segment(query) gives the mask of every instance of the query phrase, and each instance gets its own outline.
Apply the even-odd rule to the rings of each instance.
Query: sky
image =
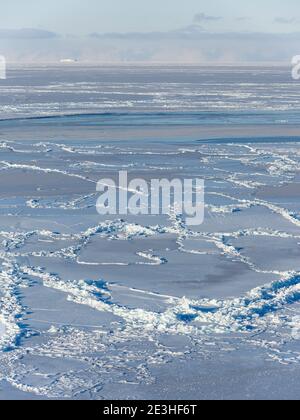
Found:
[[[252,63],[289,63],[293,55],[300,55],[300,4],[299,0],[201,0],[50,0],[2,0],[0,12],[0,54],[15,62],[59,62],[66,59],[70,59],[82,62],[121,63],[133,62],[152,63],[171,63],[176,62],[193,64]]]
[[[38,28],[66,34],[82,35],[92,32],[136,32],[169,31],[196,23],[203,26],[206,30],[219,32],[228,31],[283,32],[293,32],[299,28],[300,18],[300,5],[299,0],[238,0],[150,0],[19,0],[3,0],[1,5],[0,22],[0,29]]]

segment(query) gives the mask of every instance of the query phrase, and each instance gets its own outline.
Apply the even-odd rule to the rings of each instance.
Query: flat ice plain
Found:
[[[0,163],[0,399],[153,399],[299,399],[300,371],[300,265],[300,175],[299,120],[300,94],[287,69],[221,69],[217,71],[194,68],[116,69],[83,69],[67,68],[14,70],[8,80],[1,82]],[[96,182],[101,178],[115,178],[118,171],[126,169],[133,178],[204,178],[206,211],[204,224],[190,228],[179,215],[159,216],[100,217],[96,211]]]

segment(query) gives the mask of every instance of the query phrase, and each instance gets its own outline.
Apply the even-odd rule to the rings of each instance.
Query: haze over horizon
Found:
[[[88,0],[83,2],[79,0],[27,1],[13,0],[1,7],[0,26],[0,54],[5,55],[8,61],[19,62],[58,62],[66,58],[80,62],[123,63],[184,63],[188,64],[265,63],[289,63],[292,56],[300,53],[300,34],[298,30],[300,19],[300,9],[299,2],[295,0],[287,0],[284,4],[277,0],[256,0],[251,3],[222,0],[205,1],[189,0],[183,5],[179,0],[164,0],[163,4],[157,0],[151,2],[111,0],[109,3],[97,0]]]

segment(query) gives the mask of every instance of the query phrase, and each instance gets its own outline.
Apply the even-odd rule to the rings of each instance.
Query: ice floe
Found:
[[[257,241],[268,241],[274,248],[274,259],[282,247],[293,246],[295,255],[300,241],[298,203],[289,201],[285,197],[277,201],[263,196],[262,191],[267,185],[277,188],[295,181],[299,171],[300,156],[295,153],[295,144],[204,144],[190,147],[166,146],[161,153],[156,149],[144,151],[135,145],[39,143],[32,144],[3,141],[0,146],[3,157],[0,162],[2,173],[42,173],[48,178],[55,174],[78,183],[95,184],[98,172],[125,168],[145,174],[158,169],[203,175],[207,183],[206,219],[203,225],[192,228],[186,225],[183,217],[172,210],[168,217],[112,218],[108,220],[100,219],[95,210],[96,193],[92,190],[63,192],[40,189],[33,198],[18,191],[10,194],[5,190],[1,207],[0,250],[0,377],[20,391],[49,397],[76,398],[86,392],[95,397],[110,382],[127,385],[153,384],[155,380],[150,368],[190,357],[213,357],[213,349],[220,352],[237,351],[241,344],[262,351],[265,358],[273,363],[298,364],[300,357],[293,345],[299,338],[300,269],[294,259],[293,266],[276,264],[264,266],[252,251]],[[242,293],[233,296],[225,290],[228,283],[247,278]],[[53,361],[59,367],[48,370],[39,358]],[[166,339],[186,344],[172,347],[163,344]],[[76,311],[83,311],[86,318],[75,319]],[[209,286],[212,296],[206,297],[205,291]],[[53,317],[65,305],[68,309]],[[109,161],[103,163],[103,156],[109,157]]]

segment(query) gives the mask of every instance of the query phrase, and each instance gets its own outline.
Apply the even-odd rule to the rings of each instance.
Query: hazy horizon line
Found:
[[[20,28],[0,28],[0,39],[51,39],[55,38],[68,39],[86,39],[90,38],[94,39],[117,38],[133,39],[141,36],[147,38],[152,38],[167,37],[165,38],[188,37],[195,38],[203,36],[221,36],[225,35],[236,36],[260,36],[281,37],[300,36],[300,31],[283,32],[261,31],[253,31],[249,30],[239,31],[223,30],[219,31],[207,30],[198,25],[189,25],[189,26],[167,31],[146,31],[110,32],[96,32],[81,34],[63,33],[55,32],[45,28],[24,27]]]

